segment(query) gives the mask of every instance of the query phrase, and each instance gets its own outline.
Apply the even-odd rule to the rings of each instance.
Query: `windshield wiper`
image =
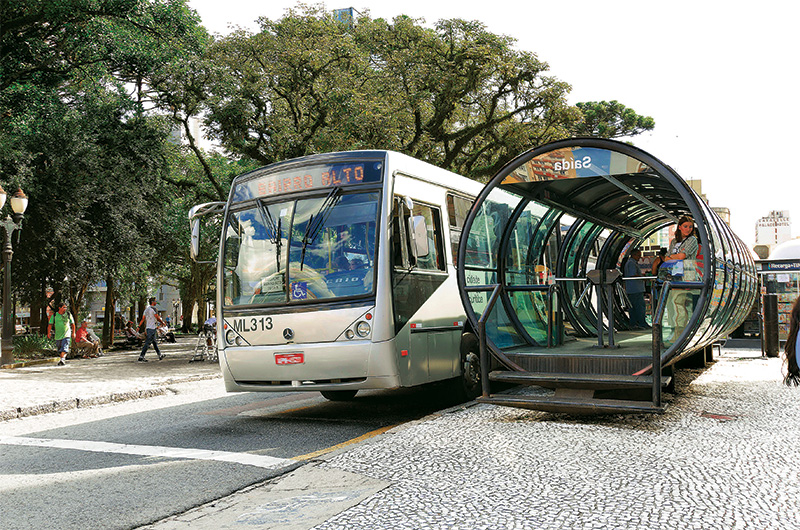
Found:
[[[276,265],[278,270],[280,270],[280,263],[281,241],[280,233],[281,229],[281,218],[279,217],[277,224],[276,224],[272,215],[267,206],[260,204],[262,210],[265,214],[267,227],[272,236],[269,238],[270,242],[274,244],[276,248]]]
[[[333,208],[338,202],[341,188],[335,187],[328,194],[316,213],[311,215],[307,224],[305,232],[303,236],[300,263],[300,270],[303,270],[304,258],[308,244],[313,242],[316,238],[320,230],[327,220]]]

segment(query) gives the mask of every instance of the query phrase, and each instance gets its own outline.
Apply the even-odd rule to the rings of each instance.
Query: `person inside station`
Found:
[[[645,281],[636,279],[625,279],[625,288],[629,299],[631,303],[630,316],[630,322],[633,329],[638,330],[648,329],[649,327],[646,321],[645,295]],[[637,248],[632,251],[624,264],[624,268],[623,273],[625,278],[633,278],[642,276],[641,270],[638,262],[641,258],[641,250]]]
[[[681,263],[680,274],[674,274],[673,279],[680,281],[700,281],[702,277],[702,262],[699,258],[700,248],[697,236],[697,231],[693,219],[687,215],[683,215],[678,221],[674,238],[670,243],[668,253],[665,257],[665,265],[671,262],[676,264]],[[676,337],[687,325],[689,316],[694,310],[694,300],[692,294],[687,289],[677,289],[670,294],[673,330],[672,338]]]
[[[661,247],[658,252],[652,263],[651,268],[651,272],[653,276],[657,276],[660,265],[664,263],[666,254],[667,254],[667,248]]]
[[[683,262],[683,281],[698,281],[698,277],[697,262],[700,251],[696,228],[691,217],[684,215],[679,219],[674,237],[669,246],[669,252],[665,257],[665,261],[675,261],[679,260]]]

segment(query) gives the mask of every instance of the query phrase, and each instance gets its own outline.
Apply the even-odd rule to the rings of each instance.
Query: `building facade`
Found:
[[[771,211],[769,215],[758,220],[756,225],[755,244],[768,246],[771,249],[791,239],[791,221],[789,215],[789,211]]]

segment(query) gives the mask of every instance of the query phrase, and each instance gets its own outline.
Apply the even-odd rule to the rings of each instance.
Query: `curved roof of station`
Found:
[[[770,254],[768,259],[771,260],[800,259],[800,239],[793,239],[776,246]]]
[[[692,215],[687,200],[693,193],[679,178],[675,178],[663,167],[657,169],[634,157],[642,153],[616,142],[617,152],[598,145],[594,139],[574,139],[566,142],[556,142],[566,146],[531,158],[525,161],[505,177],[499,187],[545,205],[556,208],[575,217],[585,219],[635,238],[642,239],[659,228],[676,223],[681,215]]]

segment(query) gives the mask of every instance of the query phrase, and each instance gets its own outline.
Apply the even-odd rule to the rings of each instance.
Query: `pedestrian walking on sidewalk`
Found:
[[[73,317],[67,310],[66,303],[60,302],[57,312],[52,315],[49,321],[47,334],[48,338],[55,338],[57,350],[60,355],[59,366],[65,365],[66,356],[69,351],[70,342],[70,338],[75,335],[75,326]]]
[[[166,325],[155,309],[156,301],[155,297],[149,298],[149,304],[145,311],[139,324],[146,323],[146,336],[142,351],[137,362],[147,362],[145,355],[150,344],[152,343],[160,361],[165,357],[160,351],[157,342],[157,334],[158,323]]]
[[[800,297],[798,297],[794,303],[790,315],[789,333],[785,345],[785,354],[786,372],[784,376],[784,383],[788,386],[796,386],[800,385],[800,353],[800,332]]]

